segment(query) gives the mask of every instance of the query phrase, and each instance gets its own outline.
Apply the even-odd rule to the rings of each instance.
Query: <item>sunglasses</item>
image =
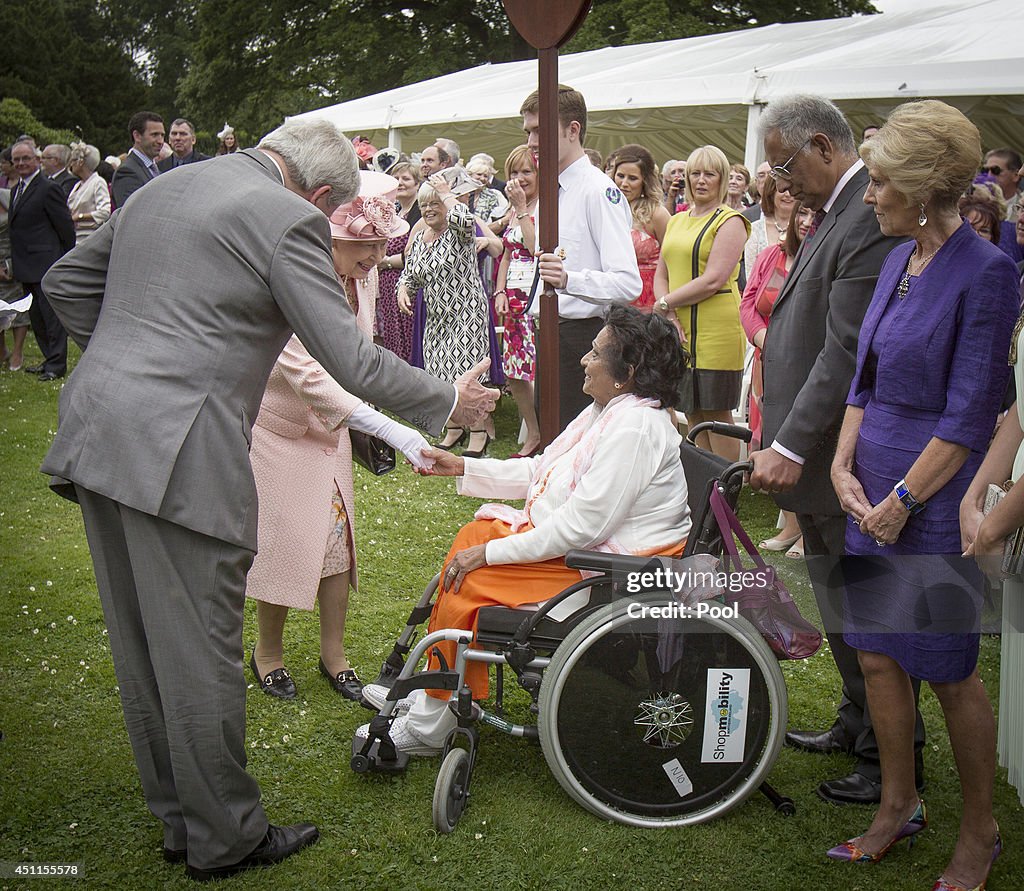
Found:
[[[809,137],[804,142],[784,164],[772,167],[767,173],[775,181],[783,180],[790,181],[792,176],[789,167],[797,156],[810,142],[813,137]]]
[[[987,173],[996,176],[1000,175],[1003,170],[1002,166],[996,165],[989,166],[980,166],[980,173]]]

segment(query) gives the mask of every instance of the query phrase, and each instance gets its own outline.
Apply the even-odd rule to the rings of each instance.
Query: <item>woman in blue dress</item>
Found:
[[[864,201],[874,207],[883,234],[912,238],[894,250],[884,264],[860,333],[857,363],[831,477],[848,520],[846,539],[844,629],[847,641],[858,650],[878,744],[882,774],[881,804],[867,832],[827,852],[834,859],[865,863],[880,860],[895,842],[914,837],[928,822],[914,782],[912,677],[930,683],[942,707],[961,781],[963,804],[960,831],[953,855],[934,890],[982,888],[1001,845],[992,810],[995,752],[994,713],[977,673],[981,578],[973,561],[962,558],[958,506],[986,452],[1007,381],[1009,340],[1018,309],[1015,269],[1008,258],[958,217],[957,200],[982,159],[979,132],[959,111],[941,102],[930,100],[901,105],[860,151],[871,177]]]

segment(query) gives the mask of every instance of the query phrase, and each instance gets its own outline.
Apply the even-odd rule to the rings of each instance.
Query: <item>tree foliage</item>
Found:
[[[0,55],[0,95],[21,99],[46,125],[76,130],[109,150],[124,148],[129,114],[146,106],[170,118],[180,115],[193,119],[198,129],[215,132],[227,119],[245,139],[254,139],[289,115],[486,63],[530,58],[533,52],[510,27],[500,0],[221,0],[39,0],[35,5],[11,5],[5,54]],[[566,48],[569,52],[712,33],[772,23],[825,18],[875,11],[868,0],[630,0],[595,0],[590,16]]]

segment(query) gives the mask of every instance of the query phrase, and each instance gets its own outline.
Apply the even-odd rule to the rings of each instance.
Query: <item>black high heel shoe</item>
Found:
[[[464,458],[481,458],[485,456],[489,445],[493,440],[490,435],[484,430],[474,430],[470,433],[475,434],[484,433],[485,437],[484,445],[478,450],[464,450],[460,456]]]
[[[446,451],[450,451],[462,445],[467,441],[469,433],[465,428],[451,428],[454,429],[458,429],[461,431],[459,437],[449,444],[437,443],[436,447]],[[451,430],[446,430],[446,434],[452,432]]]

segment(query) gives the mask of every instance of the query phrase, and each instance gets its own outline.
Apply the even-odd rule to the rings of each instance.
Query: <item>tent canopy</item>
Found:
[[[719,145],[731,158],[744,158],[749,166],[760,160],[760,148],[752,130],[760,109],[776,97],[796,92],[815,92],[836,100],[856,128],[882,119],[896,104],[916,98],[942,98],[964,111],[980,129],[985,147],[1024,146],[1024,50],[1016,37],[1024,32],[1024,3],[1019,0],[980,0],[958,3],[941,1],[928,10],[903,9],[870,16],[786,24],[663,42],[607,48],[560,57],[559,79],[581,91],[588,102],[587,145],[605,153],[629,141],[646,145],[659,160],[686,156],[692,148],[707,143]],[[442,135],[458,141],[464,157],[486,150],[501,164],[510,149],[523,141],[518,107],[537,84],[537,63],[533,61],[489,64],[316,110],[292,118],[327,118],[351,135],[363,134],[376,144],[418,151]]]

